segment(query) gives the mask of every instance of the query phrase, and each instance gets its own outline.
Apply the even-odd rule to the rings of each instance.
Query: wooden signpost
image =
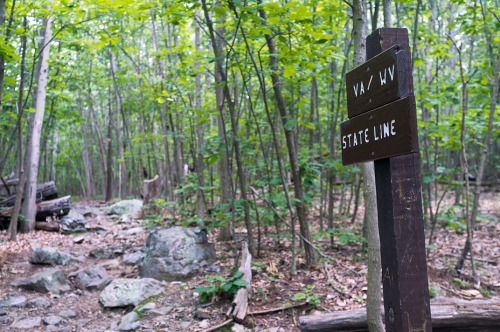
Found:
[[[367,37],[367,62],[348,73],[346,77],[348,111],[349,119],[341,125],[342,158],[344,165],[374,160],[375,168],[379,228],[381,247],[383,287],[386,331],[432,331],[427,273],[421,196],[420,171],[415,100],[413,94],[413,80],[411,68],[409,43],[407,30],[398,28],[383,28],[377,30]]]

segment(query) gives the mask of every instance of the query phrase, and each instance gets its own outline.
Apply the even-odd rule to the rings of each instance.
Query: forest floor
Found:
[[[315,313],[354,309],[366,306],[366,255],[356,234],[360,234],[363,212],[362,205],[354,222],[347,216],[336,221],[336,226],[343,230],[332,249],[328,240],[315,240],[321,254],[317,268],[306,269],[300,251],[297,260],[297,275],[291,277],[289,273],[291,258],[290,239],[281,239],[279,243],[262,231],[260,258],[252,258],[253,277],[252,282],[253,293],[249,305],[250,312],[239,331],[249,330],[275,332],[298,331],[299,316]],[[22,316],[47,316],[68,309],[75,311],[76,317],[68,317],[54,330],[69,331],[106,331],[125,314],[126,310],[106,310],[98,304],[99,291],[80,291],[72,284],[72,290],[59,296],[48,294],[39,294],[18,289],[10,285],[12,281],[20,277],[29,276],[48,267],[29,264],[32,253],[29,246],[42,245],[57,247],[59,250],[86,257],[84,262],[62,268],[67,275],[91,265],[103,265],[113,277],[134,278],[138,276],[137,267],[124,265],[120,256],[127,250],[144,247],[149,230],[140,219],[119,223],[98,212],[94,217],[86,219],[94,231],[81,234],[65,235],[41,231],[19,235],[17,243],[8,241],[5,230],[0,232],[0,301],[13,294],[23,294],[28,300],[42,295],[50,302],[51,306],[45,309],[10,308],[0,316],[0,331],[15,330],[8,327],[13,320]],[[473,282],[470,261],[466,262],[459,277],[453,269],[463,247],[466,232],[460,221],[460,211],[453,205],[454,197],[450,195],[446,196],[442,205],[443,215],[438,221],[433,248],[429,250],[428,263],[430,290],[432,297],[449,297],[466,299],[496,297],[500,294],[500,248],[498,242],[500,234],[500,194],[496,192],[484,192],[481,197],[481,212],[474,235],[474,248],[480,282]],[[223,322],[231,300],[222,298],[207,304],[201,304],[197,293],[192,292],[196,287],[209,285],[206,276],[197,276],[187,282],[167,282],[165,294],[155,300],[155,307],[164,314],[141,317],[142,325],[137,331],[202,331]],[[206,275],[218,274],[226,278],[232,277],[231,269],[234,259],[232,246],[237,245],[240,252],[242,241],[215,242],[216,233],[210,232],[209,240],[215,243],[218,260],[215,264],[221,267],[221,272]],[[91,258],[88,254],[93,248],[105,248],[115,255],[109,259]],[[89,208],[99,212],[99,202],[79,202],[74,204],[74,208],[83,210]],[[317,216],[312,213],[310,221],[315,228],[319,228]],[[278,310],[287,305],[295,305],[292,309]],[[37,328],[32,331],[48,330],[48,327]],[[165,222],[161,227],[168,227],[173,222]],[[257,313],[271,309],[269,313]],[[270,226],[268,232],[275,231]]]

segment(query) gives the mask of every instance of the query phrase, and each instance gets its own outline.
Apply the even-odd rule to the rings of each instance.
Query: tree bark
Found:
[[[367,236],[368,252],[368,265],[367,310],[368,323],[370,331],[383,331],[383,326],[381,315],[380,303],[381,297],[381,267],[380,244],[378,225],[378,217],[375,180],[374,162],[360,164],[363,176],[364,186],[365,215]],[[361,65],[366,59],[366,0],[353,0],[353,36],[354,52],[353,67]]]
[[[277,106],[281,119],[285,134],[294,184],[295,200],[295,205],[301,233],[304,239],[304,247],[306,263],[309,266],[316,264],[316,257],[306,216],[307,214],[303,194],[303,185],[298,162],[297,149],[295,143],[293,131],[291,128],[287,128],[286,124],[288,123],[289,118],[285,102],[282,92],[280,79],[278,75],[277,52],[275,45],[275,38],[270,34],[265,35],[269,52],[271,76],[274,93]],[[264,9],[259,9],[259,13],[263,21],[267,23],[267,18]],[[259,4],[263,3],[259,0]]]
[[[122,126],[121,113],[122,112],[121,105],[121,99],[118,90],[118,84],[116,76],[116,63],[115,56],[114,52],[110,51],[109,53],[110,61],[110,66],[111,78],[113,79],[116,110],[116,121],[114,124],[114,128],[116,133],[117,149],[117,157],[119,161],[118,178],[118,196],[121,200],[123,194],[126,194],[123,189],[127,184],[127,172],[124,158],[122,138],[121,135]]]
[[[33,97],[33,106],[35,112],[30,121],[30,132],[27,150],[27,165],[26,169],[27,173],[27,180],[25,189],[26,197],[22,206],[22,214],[26,217],[28,221],[21,224],[20,232],[26,233],[34,230],[36,210],[36,188],[38,175],[38,171],[40,147],[40,139],[43,121],[46,97],[46,89],[49,67],[48,60],[50,53],[50,40],[52,36],[52,29],[53,17],[49,17],[43,21],[45,27],[40,45],[40,52],[36,77],[36,86]]]

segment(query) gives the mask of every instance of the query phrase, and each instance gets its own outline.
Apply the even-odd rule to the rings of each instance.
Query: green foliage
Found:
[[[292,301],[301,301],[306,300],[306,302],[316,308],[317,307],[321,304],[320,295],[311,291],[313,291],[315,287],[312,285],[307,285],[302,291],[297,293],[293,296]]]
[[[222,297],[230,297],[234,295],[237,291],[239,289],[247,286],[249,284],[244,280],[240,278],[244,275],[242,271],[237,271],[232,277],[227,279],[222,276],[218,275],[207,276],[206,279],[211,284],[208,286],[204,286],[194,289],[194,293],[195,292],[200,294],[200,301],[203,302],[215,301]]]
[[[451,228],[455,230],[459,233],[463,233],[466,228],[466,224],[463,219],[463,215],[462,211],[463,207],[461,203],[458,205],[454,205],[450,206],[442,211],[440,211],[438,218],[444,221],[446,226]]]

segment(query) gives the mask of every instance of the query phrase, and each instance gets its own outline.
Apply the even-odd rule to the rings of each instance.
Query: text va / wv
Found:
[[[394,75],[395,67],[393,63],[392,68],[388,67],[383,70],[379,71],[380,85],[381,86],[385,85],[387,82],[387,72],[389,73],[390,79],[392,82],[394,79]],[[353,84],[353,88],[355,93],[355,97],[361,96],[365,93],[365,88],[362,80],[360,83]],[[373,75],[370,75],[370,80],[369,78],[368,84],[366,88],[366,91],[369,91],[373,79]],[[358,91],[359,89],[359,93],[358,95]]]

